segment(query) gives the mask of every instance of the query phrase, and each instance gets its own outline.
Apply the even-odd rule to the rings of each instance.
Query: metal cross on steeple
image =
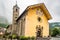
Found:
[[[17,4],[17,0],[16,1],[16,6]]]
[[[17,7],[19,9],[17,2],[17,0],[16,1],[16,3],[15,7]]]

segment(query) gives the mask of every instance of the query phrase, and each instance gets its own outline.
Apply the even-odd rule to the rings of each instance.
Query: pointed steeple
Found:
[[[17,6],[17,2],[16,0],[16,4]]]
[[[13,8],[17,7],[15,8],[19,9],[19,8],[17,4],[17,0],[16,3],[14,7]]]

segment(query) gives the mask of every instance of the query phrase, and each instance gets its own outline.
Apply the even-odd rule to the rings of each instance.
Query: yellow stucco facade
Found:
[[[51,18],[51,16],[44,4],[45,3],[39,3],[41,4],[32,5],[27,7],[25,11],[18,17],[16,21],[17,22],[16,31],[17,29],[17,34],[21,36],[31,36],[29,37],[35,36],[36,37],[38,35],[37,32],[38,31],[40,30],[40,32],[39,32],[41,37],[48,37],[49,35],[49,25],[48,20],[52,19]],[[19,13],[19,12],[18,11],[18,13]],[[38,30],[38,29],[39,29],[39,30]]]
[[[29,9],[28,14],[26,16],[25,29],[25,36],[36,36],[36,28],[39,24],[41,28],[43,27],[42,33],[42,37],[46,37],[49,36],[49,24],[47,19],[44,13],[42,15],[38,15],[37,10],[38,8],[33,8],[35,9]],[[38,18],[39,16],[41,19],[41,21],[39,23]],[[39,8],[39,9],[40,9],[41,8]]]

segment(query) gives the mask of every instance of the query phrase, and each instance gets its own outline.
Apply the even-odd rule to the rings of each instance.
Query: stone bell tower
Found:
[[[15,33],[17,30],[17,22],[16,21],[19,15],[19,8],[17,4],[17,1],[14,7],[13,5],[13,20],[12,29],[12,33]]]

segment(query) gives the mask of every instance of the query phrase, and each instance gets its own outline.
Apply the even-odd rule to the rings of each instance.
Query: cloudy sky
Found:
[[[48,22],[60,22],[60,0],[17,0],[17,3],[20,8],[20,14],[25,10],[27,6],[39,3],[45,3],[46,6],[51,15],[53,19],[52,19]],[[6,18],[8,18],[6,19],[10,22],[8,23],[12,23],[12,18],[13,10],[12,9],[15,4],[16,4],[16,0],[0,0],[0,16],[2,16]]]

